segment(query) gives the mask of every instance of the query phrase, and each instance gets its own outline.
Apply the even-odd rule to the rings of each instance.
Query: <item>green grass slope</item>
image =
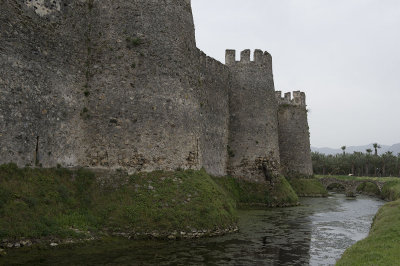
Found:
[[[279,177],[277,181],[273,185],[248,182],[248,181],[231,177],[215,177],[214,180],[241,206],[256,206],[279,207],[292,206],[298,204],[299,200],[297,195],[287,180],[283,177]]]
[[[192,170],[171,172],[160,171],[138,174],[130,176],[121,172],[92,172],[84,169],[70,170],[64,169],[18,168],[15,164],[0,165],[0,244],[2,239],[15,240],[24,239],[49,239],[84,238],[94,236],[103,236],[117,233],[135,237],[151,236],[158,237],[169,237],[172,231],[178,237],[184,237],[185,233],[202,232],[223,232],[223,229],[232,228],[236,223],[236,205],[284,206],[290,206],[298,204],[298,197],[285,178],[281,177],[272,185],[253,183],[228,177],[211,177],[204,170],[196,171]]]
[[[0,166],[0,239],[36,238],[57,237],[61,238],[70,237],[80,237],[83,232],[99,233],[104,230],[127,232],[151,232],[156,231],[160,234],[167,233],[171,231],[212,230],[216,228],[226,228],[236,223],[235,208],[235,201],[220,187],[213,180],[205,171],[190,171],[164,172],[160,171],[129,176],[122,175],[118,178],[96,178],[95,174],[86,170],[44,169],[18,168],[12,164]]]
[[[293,189],[296,193],[298,196],[307,197],[325,197],[329,194],[328,193],[324,186],[320,183],[318,179],[309,179],[311,178],[306,179],[302,178],[302,179],[293,178],[288,180]]]

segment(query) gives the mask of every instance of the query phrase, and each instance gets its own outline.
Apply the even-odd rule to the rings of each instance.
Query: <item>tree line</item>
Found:
[[[389,151],[381,155],[378,155],[379,144],[375,143],[373,145],[373,149],[366,149],[365,153],[361,152],[355,152],[352,154],[346,154],[346,146],[341,147],[343,154],[327,155],[316,152],[312,152],[312,161],[314,174],[327,175],[325,174],[336,175],[341,175],[368,176],[380,177],[383,176],[396,176],[400,177],[400,152],[396,155]]]

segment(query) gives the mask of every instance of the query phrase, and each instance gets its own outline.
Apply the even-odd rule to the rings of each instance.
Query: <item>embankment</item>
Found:
[[[62,239],[81,239],[101,237],[105,235],[120,235],[132,238],[152,237],[157,238],[170,238],[193,237],[222,233],[235,228],[236,220],[235,208],[237,204],[211,178],[205,171],[190,171],[164,172],[160,171],[129,176],[123,173],[96,174],[87,170],[45,169],[18,168],[13,165],[2,165],[0,169],[0,236],[4,246],[21,239],[33,241],[47,240],[58,243]]]
[[[191,170],[170,172],[158,171],[133,175],[128,175],[121,171],[107,172],[95,172],[82,169],[70,170],[59,168],[48,169],[34,168],[19,168],[14,164],[0,165],[0,249],[37,244],[51,244],[74,243],[87,240],[100,239],[111,236],[119,236],[136,239],[145,238],[155,238],[174,239],[218,235],[237,230],[236,224],[237,220],[236,209],[238,205],[289,206],[298,204],[298,197],[283,177],[276,181],[273,186],[256,184],[227,177],[219,178],[209,176],[204,170],[196,171]]]

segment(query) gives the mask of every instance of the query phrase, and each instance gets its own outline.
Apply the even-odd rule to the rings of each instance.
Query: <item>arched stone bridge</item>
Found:
[[[344,179],[340,179],[333,177],[322,177],[324,178],[320,178],[320,181],[326,189],[331,185],[334,184],[338,184],[342,185],[345,189],[347,197],[348,196],[355,196],[357,191],[358,186],[364,183],[371,183],[375,184],[378,188],[381,193],[382,189],[385,183],[385,181],[380,181],[369,179],[362,180],[358,179],[350,180],[349,178],[348,180]]]

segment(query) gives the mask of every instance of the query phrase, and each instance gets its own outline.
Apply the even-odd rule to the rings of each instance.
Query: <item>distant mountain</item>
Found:
[[[311,147],[312,152],[317,152],[329,155],[330,154],[335,155],[333,154],[338,154],[343,152],[340,148],[336,149],[327,147],[319,148],[315,147]],[[374,149],[372,144],[368,144],[370,145],[356,146],[350,146],[346,147],[346,153],[361,152],[365,153],[367,149],[371,149],[374,153]],[[381,147],[382,148],[378,149],[378,154],[382,154],[388,151],[392,151],[394,155],[397,155],[400,151],[400,143],[398,143],[391,146],[385,145],[380,145]]]

